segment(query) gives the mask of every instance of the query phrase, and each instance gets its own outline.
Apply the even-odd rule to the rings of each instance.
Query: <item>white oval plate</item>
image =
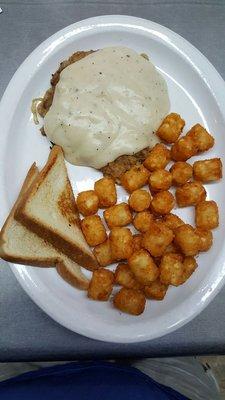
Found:
[[[49,152],[49,145],[46,138],[42,137],[32,120],[30,108],[32,98],[41,96],[49,86],[51,73],[56,70],[60,61],[65,59],[72,53],[78,50],[96,49],[112,45],[122,45],[130,47],[140,53],[147,53],[167,81],[171,103],[171,110],[180,113],[186,121],[185,131],[195,123],[201,123],[214,134],[216,141],[215,147],[201,158],[225,155],[224,131],[225,107],[225,83],[215,69],[199,51],[181,37],[168,29],[150,21],[128,16],[102,16],[85,20],[69,26],[52,36],[43,43],[28,57],[17,71],[8,86],[1,102],[0,109],[1,132],[0,145],[0,186],[1,198],[0,217],[3,222],[17,196],[19,189],[29,167],[36,160],[41,167],[46,160]],[[42,269],[15,265],[11,265],[12,269],[21,285],[32,299],[52,318],[71,330],[95,339],[113,342],[139,342],[159,337],[180,327],[196,316],[216,295],[224,283],[225,269],[224,257],[225,215],[223,208],[225,201],[225,192],[221,183],[207,185],[208,198],[216,201],[220,208],[220,226],[214,233],[214,247],[207,253],[198,257],[199,267],[188,282],[179,288],[170,288],[164,302],[149,302],[143,315],[135,317],[120,313],[109,303],[94,302],[88,299],[85,293],[71,287],[60,278],[54,269]],[[93,187],[93,181],[101,175],[90,168],[75,167],[69,164],[69,172],[75,192]],[[176,210],[187,221],[193,222],[193,209]],[[126,193],[119,189],[119,200],[126,198]]]

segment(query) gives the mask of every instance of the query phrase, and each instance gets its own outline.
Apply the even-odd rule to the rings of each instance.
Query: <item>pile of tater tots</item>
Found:
[[[113,305],[121,311],[134,315],[143,313],[146,303],[146,299],[163,300],[170,285],[177,286],[184,284],[190,277],[197,267],[195,256],[201,252],[209,250],[213,242],[212,230],[219,226],[218,206],[214,200],[206,200],[207,194],[203,184],[219,180],[222,176],[222,164],[219,158],[206,159],[197,161],[192,164],[188,163],[188,159],[212,148],[214,144],[214,139],[199,123],[192,127],[186,135],[179,138],[186,122],[177,113],[171,113],[163,121],[156,133],[163,143],[156,144],[142,164],[133,167],[122,175],[120,179],[122,187],[129,193],[128,203],[124,202],[117,204],[117,195],[115,183],[112,178],[105,177],[95,182],[94,189],[79,193],[77,197],[77,208],[84,217],[81,221],[82,230],[88,244],[93,247],[93,251],[101,267],[93,272],[88,291],[88,297],[95,300],[106,301],[110,298],[115,284],[117,291],[113,298]],[[191,206],[195,215],[195,227],[187,224],[171,211],[176,207],[186,207]],[[97,213],[99,209],[104,209],[103,216],[109,230],[108,236],[102,220]],[[115,272],[104,268],[118,262]],[[175,186],[175,196],[168,190]],[[129,224],[133,225],[135,229],[128,229]]]

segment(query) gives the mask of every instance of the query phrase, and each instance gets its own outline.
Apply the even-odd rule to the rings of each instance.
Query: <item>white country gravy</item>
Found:
[[[157,141],[154,133],[169,110],[169,100],[166,82],[157,71],[152,63],[131,49],[124,47],[110,47],[99,50],[68,66],[61,72],[60,79],[56,87],[52,105],[44,119],[44,129],[49,139],[63,148],[66,160],[73,164],[100,168],[122,155],[129,155],[137,152],[148,146],[152,147]]]

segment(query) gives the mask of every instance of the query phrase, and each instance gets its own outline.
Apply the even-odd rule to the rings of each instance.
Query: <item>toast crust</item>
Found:
[[[76,274],[72,274],[65,261],[63,260],[61,260],[57,263],[56,268],[56,269],[58,273],[63,279],[64,280],[71,285],[82,290],[87,290],[89,286],[89,280],[84,276],[82,272],[79,274],[79,278]]]
[[[37,219],[26,216],[26,203],[30,197],[32,197],[37,191],[46,176],[55,163],[57,158],[62,151],[61,147],[57,146],[54,146],[50,153],[48,161],[45,166],[34,181],[32,185],[24,195],[19,204],[15,214],[15,218],[30,230],[48,242],[71,259],[83,267],[89,270],[93,270],[100,268],[94,255],[86,253],[75,244],[65,239],[48,226],[43,226]],[[66,208],[66,213],[70,213],[71,217],[70,223],[74,223],[78,226],[80,225],[79,218],[76,208],[74,196],[71,203],[75,205],[73,210]],[[67,177],[67,197],[73,195],[72,188],[69,180]],[[63,203],[59,205],[63,208]]]
[[[6,261],[12,263],[25,265],[44,268],[51,268],[57,266],[57,264],[59,260],[57,259],[53,260],[52,258],[46,258],[42,260],[38,260],[37,258],[31,257],[18,257],[20,256],[15,257],[5,253],[3,249],[1,248],[0,251],[0,257]],[[0,246],[2,246],[2,244],[0,244]]]

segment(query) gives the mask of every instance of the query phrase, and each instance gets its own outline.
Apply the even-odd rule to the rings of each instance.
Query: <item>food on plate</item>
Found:
[[[174,242],[173,240],[166,248],[163,254],[170,253],[178,253],[179,251],[179,250],[175,243]]]
[[[59,274],[68,282],[72,285],[80,289],[85,290],[88,288],[89,282],[81,270],[80,266],[74,262],[68,257],[53,247],[48,242],[31,231],[15,219],[15,213],[17,210],[18,205],[23,198],[25,194],[35,181],[39,173],[38,169],[34,163],[29,170],[17,200],[3,226],[0,235],[0,257],[10,262],[21,264],[43,267],[53,267],[55,266]]]
[[[38,108],[38,113],[43,117],[45,116],[52,104],[55,88],[60,78],[60,74],[65,68],[71,64],[80,60],[93,52],[93,50],[89,50],[91,51],[79,51],[72,54],[68,59],[61,62],[59,67],[56,72],[52,74],[51,81],[50,80],[51,86],[51,88],[47,90],[41,102],[39,103]]]
[[[136,189],[138,190],[133,191],[129,197],[128,203],[131,208],[132,209],[137,212],[140,212],[145,210],[149,208],[151,201],[151,196],[149,192],[145,190],[141,189]]]
[[[132,214],[130,210],[129,205],[126,203],[122,203],[115,205],[106,209],[103,214],[106,222],[109,228],[116,227],[121,227],[130,224],[132,221]]]
[[[133,167],[139,165],[141,165],[144,161],[149,153],[150,148],[146,148],[138,152],[133,155],[124,155],[119,157],[114,161],[109,163],[104,167],[100,169],[104,176],[113,178],[117,184],[121,184],[120,178],[125,172],[129,170]]]
[[[115,283],[119,285],[127,288],[140,289],[141,289],[141,285],[140,284],[135,278],[135,276],[131,270],[131,269],[128,264],[124,264],[120,263],[116,268],[115,273]]]
[[[99,200],[97,195],[95,191],[93,190],[87,190],[89,191],[80,192],[77,197],[76,199],[76,203],[78,211],[84,216],[87,216],[95,214],[98,210],[99,206]]]
[[[178,253],[166,253],[162,258],[160,266],[160,281],[165,284],[168,285],[178,286],[186,282],[190,277],[197,267],[197,263],[194,257],[189,256],[185,257]]]
[[[123,155],[132,155],[148,147],[152,147],[157,141],[156,131],[169,109],[169,100],[166,82],[151,62],[131,49],[124,47],[107,47],[88,54],[77,62],[75,57],[70,64],[60,71],[57,77],[57,82],[54,86],[53,97],[50,102],[51,104],[44,116],[44,131],[50,140],[63,148],[66,160],[73,164],[89,166],[99,169]]]
[[[144,311],[146,300],[163,300],[170,285],[177,286],[185,284],[197,267],[195,256],[210,249],[213,243],[212,230],[219,225],[218,207],[215,201],[206,201],[206,191],[202,183],[218,180],[222,177],[222,164],[219,158],[196,161],[191,165],[185,161],[212,147],[215,139],[199,124],[194,125],[186,135],[180,138],[185,122],[179,114],[171,113],[165,117],[166,93],[161,98],[163,105],[146,97],[151,97],[142,84],[142,76],[138,84],[134,78],[136,73],[123,82],[124,74],[123,66],[128,65],[132,66],[135,60],[143,66],[145,76],[151,70],[153,83],[164,88],[164,83],[152,65],[132,51],[124,48],[110,48],[88,53],[80,53],[79,62],[75,56],[61,66],[54,77],[51,91],[47,93],[39,109],[45,117],[44,128],[47,135],[62,146],[66,157],[70,162],[102,169],[105,176],[94,183],[94,188],[78,193],[76,202],[67,173],[62,149],[55,144],[46,165],[40,173],[35,166],[31,168],[19,198],[3,228],[0,237],[0,253],[3,258],[33,265],[55,266],[59,274],[70,284],[87,290],[88,298],[104,302],[110,299],[115,284],[123,287],[113,297],[113,305],[121,311],[138,316]],[[195,227],[184,222],[178,215],[171,213],[175,205],[175,198],[169,190],[172,185],[177,187],[175,194],[178,207],[195,206]],[[117,204],[116,181],[129,193],[129,199]],[[150,120],[149,106],[156,106],[156,102],[161,108],[159,114]],[[84,275],[80,266],[94,271],[90,282]],[[158,120],[157,134],[166,144],[158,143],[152,131]],[[115,273],[105,268],[118,261],[123,261],[116,266]],[[118,72],[112,68],[119,54]],[[99,208],[103,209],[104,223],[99,215]],[[145,97],[137,115],[139,103],[145,93]],[[127,90],[132,88],[135,92],[128,95]],[[124,226],[133,223],[131,230]],[[127,198],[122,188],[123,200]],[[133,228],[142,233],[136,235]],[[156,97],[158,88],[153,90]],[[131,112],[131,102],[135,112]],[[88,71],[94,72],[91,78]],[[81,221],[79,213],[84,217]]]
[[[115,183],[113,179],[108,177],[104,177],[95,182],[94,187],[94,189],[98,197],[99,201],[99,207],[102,208],[106,208],[115,205],[117,201],[117,195]]]
[[[191,139],[195,144],[197,149],[197,153],[203,152],[208,150],[213,147],[214,143],[214,138],[208,133],[206,129],[199,124],[195,124],[186,135],[186,137]]]
[[[112,271],[103,268],[99,268],[99,269],[94,271],[89,285],[88,292],[88,297],[94,300],[103,301],[107,301],[112,292],[113,288],[114,279],[114,275]]]
[[[163,300],[165,296],[168,289],[169,285],[163,284],[160,280],[159,278],[157,279],[149,285],[148,286],[144,286],[144,291],[143,289],[146,298],[148,299],[159,300]]]
[[[130,229],[123,227],[113,227],[110,233],[109,237],[111,248],[113,260],[122,260],[127,259],[132,255],[133,249],[133,237],[131,232]]]
[[[149,253],[154,257],[158,257],[162,256],[168,245],[173,241],[174,235],[171,229],[170,229],[165,225],[162,223],[158,223],[154,222],[156,223],[152,223],[151,227],[148,231],[143,234],[142,245],[144,249],[148,250]]]
[[[215,181],[221,179],[222,177],[222,163],[220,159],[221,158],[212,158],[214,159],[202,160],[194,162],[193,167],[193,171],[194,179],[198,181],[205,182]]]
[[[162,140],[168,143],[174,143],[179,137],[182,131],[185,124],[185,122],[178,113],[169,113],[171,114],[167,115],[158,129],[157,132],[158,137]]]
[[[163,215],[166,214],[170,213],[173,208],[175,204],[175,199],[171,192],[167,191],[160,191],[154,195],[152,200],[151,203],[151,209],[154,213]]]
[[[175,243],[183,254],[187,256],[192,256],[197,255],[201,247],[201,240],[198,234],[192,226],[188,224],[185,224],[175,229],[175,236],[174,241]]]
[[[183,257],[181,254],[177,253],[168,253],[163,255],[161,260],[160,267],[160,281],[164,284],[169,285],[178,286],[182,283],[182,279],[184,270],[183,263]]]
[[[84,235],[87,242],[90,246],[96,246],[104,242],[107,238],[106,230],[100,217],[100,216],[96,215],[92,215],[87,217],[86,217],[82,220],[81,221],[81,227]]]
[[[128,259],[128,263],[130,268],[138,282],[143,285],[147,285],[156,280],[159,274],[159,270],[150,254],[145,249],[141,249],[141,250],[134,252],[130,258]]]
[[[184,185],[186,183],[191,179],[193,174],[193,170],[192,166],[188,163],[183,161],[178,161],[174,163],[170,169],[170,171],[172,175],[172,181],[173,185],[178,186]]]
[[[151,174],[148,181],[151,192],[161,191],[163,190],[167,190],[171,187],[172,183],[172,176],[169,171],[163,169],[159,169],[151,173]]]
[[[198,153],[206,151],[213,147],[214,143],[214,138],[199,124],[195,124],[186,135],[174,143],[171,149],[171,156],[173,160],[178,161],[185,161]]]
[[[123,288],[120,291],[115,294],[113,301],[114,306],[123,312],[134,315],[139,315],[143,313],[145,308],[146,303],[146,299],[144,295],[141,291],[133,289]]]
[[[171,156],[172,160],[177,161],[186,161],[190,158],[197,154],[197,146],[194,141],[190,137],[184,136],[179,139],[179,140],[175,142],[171,148]]]
[[[194,182],[189,182],[178,188],[177,189],[175,194],[177,203],[179,207],[193,206],[205,200],[206,196],[206,191],[204,187],[200,182],[196,181]]]
[[[93,252],[100,266],[104,267],[109,265],[113,263],[112,253],[109,239],[107,239],[107,240],[102,243],[101,243],[94,248]]]
[[[195,212],[195,221],[196,225],[198,228],[207,229],[214,229],[218,227],[219,225],[219,214],[218,207],[216,203],[217,202],[210,200],[212,201],[203,201],[196,205]]]
[[[142,235],[140,234],[137,234],[133,235],[133,250],[134,252],[140,250],[142,247]]]
[[[183,275],[182,284],[186,282],[190,277],[196,269],[198,265],[194,257],[190,256],[186,256],[188,257],[184,257],[183,264],[184,270]]]
[[[163,219],[163,223],[170,229],[173,231],[178,227],[185,224],[181,218],[174,214],[170,213],[171,214],[164,215]]]
[[[122,186],[130,193],[142,187],[146,184],[147,184],[150,173],[144,166],[145,165],[138,165],[140,166],[135,166],[133,167],[122,175],[120,179],[121,181]]]
[[[208,251],[211,247],[213,243],[213,236],[211,231],[209,230],[204,229],[200,228],[196,228],[195,231],[198,235],[200,238],[200,244],[199,251]]]
[[[151,226],[154,221],[154,217],[152,213],[151,215],[151,212],[147,210],[146,210],[136,214],[133,220],[133,224],[136,229],[142,233],[148,231],[151,227]]]
[[[71,185],[68,176],[62,150],[59,146],[54,146],[50,153],[48,161],[35,180],[35,181],[25,194],[18,205],[15,215],[16,220],[42,238],[46,240],[57,249],[82,266],[91,270],[98,268],[98,264],[81,231],[79,215],[77,210]]]
[[[170,161],[171,159],[170,151],[165,145],[161,144],[156,144],[152,150],[149,153],[143,164],[150,171],[154,171],[160,169],[164,169]]]

